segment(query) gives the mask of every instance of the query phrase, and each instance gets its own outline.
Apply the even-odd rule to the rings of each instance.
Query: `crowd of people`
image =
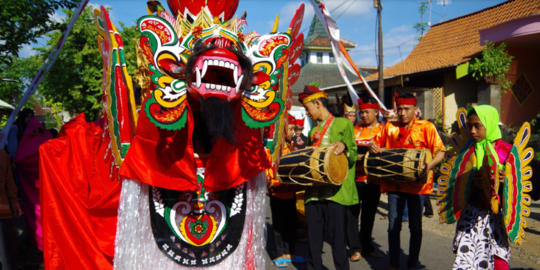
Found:
[[[388,220],[389,270],[401,269],[402,264],[400,256],[402,223],[407,220],[410,233],[408,259],[405,266],[410,270],[418,268],[422,242],[422,217],[434,217],[429,196],[433,191],[433,168],[444,159],[445,147],[434,125],[428,121],[419,119],[416,96],[409,94],[395,95],[397,121],[380,122],[380,108],[377,100],[370,97],[360,99],[357,106],[343,106],[342,117],[335,117],[328,109],[328,95],[314,86],[307,86],[299,96],[309,118],[317,123],[305,137],[303,133],[305,119],[296,119],[290,114],[284,132],[285,144],[283,150],[283,155],[309,147],[330,147],[335,155],[346,154],[348,163],[347,179],[340,185],[317,185],[305,187],[294,185],[281,185],[275,181],[270,186],[270,205],[273,222],[274,248],[273,260],[276,267],[287,267],[289,263],[307,263],[307,269],[323,269],[322,255],[323,237],[326,233],[331,239],[332,256],[335,269],[350,269],[350,262],[360,261],[362,257],[383,258],[382,253],[373,246],[372,235],[376,214],[381,194],[385,193],[388,197]],[[28,244],[38,249],[43,250],[39,188],[39,146],[56,136],[55,130],[46,130],[30,109],[23,109],[10,131],[5,150],[0,151],[0,172],[3,176],[0,180],[0,262],[3,269],[14,269],[14,259],[17,255],[17,242],[13,219],[24,216]],[[479,266],[495,270],[509,269],[510,248],[501,214],[495,213],[485,206],[481,184],[482,178],[479,168],[473,175],[474,192],[457,223],[454,245],[455,260],[453,269],[475,269]],[[376,155],[387,149],[399,148],[427,149],[433,156],[415,182],[404,182],[390,181],[366,175],[361,167],[355,165],[358,157],[368,152]],[[470,107],[467,112],[467,127],[470,136],[476,143],[474,147],[477,159],[481,161],[487,152],[496,153],[495,161],[499,169],[499,181],[504,183],[503,165],[508,157],[511,145],[501,140],[498,111],[490,105]],[[294,253],[298,236],[297,208],[301,208],[305,215],[309,256],[305,258]],[[302,191],[304,204],[298,207],[297,194]],[[481,245],[472,245],[475,241],[485,243]]]
[[[315,186],[287,189],[287,185],[272,185],[271,203],[276,255],[274,261],[275,267],[287,267],[290,262],[307,263],[307,269],[323,269],[322,260],[323,230],[331,239],[332,256],[335,269],[350,269],[349,261],[358,261],[363,257],[382,258],[381,251],[375,249],[372,240],[373,228],[378,205],[382,192],[388,195],[388,220],[389,270],[401,269],[400,251],[401,247],[400,235],[403,221],[408,222],[410,233],[408,259],[405,266],[410,270],[418,268],[422,242],[422,217],[433,218],[433,210],[429,196],[433,191],[433,168],[444,159],[445,147],[434,124],[429,121],[421,120],[416,97],[412,94],[406,93],[395,96],[397,121],[380,122],[378,101],[370,97],[360,99],[357,106],[343,106],[342,118],[333,116],[328,109],[328,95],[316,87],[306,86],[299,98],[311,120],[317,123],[310,131],[307,139],[300,135],[303,128],[291,115],[285,133],[286,144],[284,154],[307,147],[332,147],[336,155],[346,152],[350,164],[346,180],[340,185]],[[455,263],[452,269],[509,269],[510,250],[501,219],[501,214],[494,214],[484,205],[481,190],[470,197],[471,202],[458,222],[454,242]],[[377,154],[383,150],[398,148],[428,149],[432,156],[431,160],[422,167],[423,171],[415,182],[390,181],[366,175],[361,167],[356,165],[357,156],[368,153]],[[487,148],[495,148],[499,158],[497,164],[504,164],[510,150],[509,144],[502,141],[498,125],[499,117],[496,109],[487,105],[470,107],[466,114],[471,138],[476,141],[476,154],[480,161]],[[308,259],[294,255],[297,229],[295,195],[300,189],[305,190],[304,202],[309,248]],[[475,171],[474,184],[479,190],[481,181],[480,171]],[[486,245],[470,245],[472,239],[482,238]],[[504,182],[504,175],[501,170],[500,182]],[[282,222],[286,220],[295,222]]]
[[[40,186],[39,177],[39,146],[59,134],[56,129],[47,130],[37,119],[33,110],[25,107],[19,114],[9,132],[5,148],[0,150],[0,194],[0,269],[6,270],[15,269],[15,261],[18,252],[24,245],[39,250],[43,250],[43,237],[41,227],[41,214],[39,190]],[[25,216],[21,221],[16,226],[14,220],[19,218]],[[25,233],[16,232],[15,227]]]

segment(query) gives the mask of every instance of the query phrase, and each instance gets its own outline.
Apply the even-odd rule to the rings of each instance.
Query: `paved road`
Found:
[[[422,251],[420,257],[420,269],[439,270],[448,270],[452,268],[454,257],[452,250],[452,244],[453,234],[443,235],[424,230],[423,235]],[[380,219],[386,212],[386,197],[382,196],[379,211],[376,217],[373,235],[376,247],[385,255],[381,258],[375,259],[369,258],[349,264],[351,269],[378,269],[385,270],[389,268],[389,263],[387,233],[388,221]],[[278,269],[270,259],[268,251],[272,252],[272,248],[268,248],[273,245],[270,208],[268,206],[267,213],[267,227],[268,237],[266,269]],[[402,250],[401,260],[402,264],[402,269],[406,269],[406,262],[408,255],[408,249],[409,231],[406,223],[404,223],[401,236]],[[514,257],[510,262],[510,266],[512,270],[529,270],[538,269],[538,265],[532,264],[521,259]],[[323,262],[326,268],[330,270],[335,269],[333,264],[330,245],[327,243],[331,240],[326,237],[323,249]],[[301,256],[307,256],[307,243],[298,243],[296,247],[296,253]],[[307,269],[306,264],[300,264],[292,265],[291,263],[287,269]],[[304,233],[300,230],[299,233]]]

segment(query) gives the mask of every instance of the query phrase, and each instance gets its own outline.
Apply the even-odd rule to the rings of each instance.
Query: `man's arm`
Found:
[[[444,159],[445,151],[445,147],[434,125],[430,123],[426,128],[425,133],[427,146],[431,152],[434,156],[430,163],[426,163],[423,167],[423,171],[418,180],[422,183],[426,183],[429,175],[429,171],[433,170],[433,167],[440,163]]]
[[[418,179],[420,183],[426,183],[428,179],[429,173],[433,168],[436,165],[441,162],[444,158],[445,151],[439,151],[432,160],[432,161],[425,164],[424,164],[422,173],[420,175]]]
[[[354,137],[354,128],[353,123],[347,120],[346,122],[346,126],[343,132],[343,142],[345,145],[348,152],[348,155],[349,165],[355,164],[358,157],[357,150],[357,146]]]
[[[337,141],[329,145],[335,149],[334,154],[338,155],[345,151],[347,152],[350,165],[356,162],[357,156],[357,148],[356,144],[354,140],[354,129],[352,123],[348,120],[343,121],[336,121],[333,125],[340,130],[341,135],[341,141]]]
[[[381,146],[382,144],[383,146],[386,141],[386,137],[387,129],[385,124],[382,129],[373,139],[368,148],[370,153],[375,154],[382,153]]]
[[[4,161],[6,164],[4,165],[6,169],[5,171],[6,189],[6,193],[14,213],[12,214],[16,217],[20,217],[22,215],[22,211],[18,200],[17,193],[17,188],[13,178],[13,174],[11,168],[10,160],[8,154],[4,152],[4,153],[1,154],[4,156]]]

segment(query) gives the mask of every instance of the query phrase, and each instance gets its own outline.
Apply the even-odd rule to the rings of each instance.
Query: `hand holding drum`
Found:
[[[344,143],[342,142],[335,142],[330,144],[330,147],[335,150],[334,153],[336,155],[340,155],[344,151],[346,147]]]

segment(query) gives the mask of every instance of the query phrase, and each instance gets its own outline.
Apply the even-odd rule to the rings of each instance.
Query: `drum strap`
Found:
[[[313,142],[314,142],[312,146],[315,147],[319,147],[321,143],[323,138],[328,130],[334,118],[332,114],[329,114],[329,115],[327,119],[324,124],[322,132],[319,132],[319,123],[317,126],[316,132],[314,133],[312,138]]]
[[[356,137],[355,140],[356,142],[359,139],[364,129],[364,127],[361,127],[361,128]],[[373,138],[372,131],[373,127],[371,126],[367,127],[369,128],[370,134],[370,140],[374,139]],[[380,126],[379,125],[379,123],[377,123],[376,127]]]
[[[413,124],[414,126],[415,119],[413,119],[410,124],[407,125],[403,127],[400,127],[400,129],[398,141],[398,148],[407,148],[403,145],[406,143],[410,143],[408,141],[408,138],[412,130]]]

